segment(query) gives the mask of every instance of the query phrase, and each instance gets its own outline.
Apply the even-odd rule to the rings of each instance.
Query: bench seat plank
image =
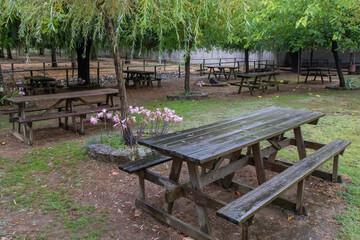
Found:
[[[130,174],[138,171],[143,170],[148,168],[171,160],[171,157],[159,154],[153,154],[155,155],[145,157],[145,158],[135,161],[133,161],[123,164],[119,166],[119,169],[124,171]]]
[[[291,167],[285,170],[247,194],[218,210],[216,215],[236,224],[241,224],[252,216],[263,207],[270,203],[282,193],[314,171],[325,162],[331,158],[343,152],[346,147],[351,143],[347,141],[334,140],[307,157],[296,163]]]
[[[20,118],[17,119],[16,122],[23,123],[27,123],[39,121],[48,120],[66,117],[71,117],[89,114],[92,114],[100,112],[103,108],[105,108],[109,111],[119,110],[121,108],[119,107],[114,107],[106,108],[106,106],[100,108],[86,109],[79,109],[74,112],[60,112],[50,113],[46,115],[42,116],[43,115],[33,115],[27,116],[24,119]]]

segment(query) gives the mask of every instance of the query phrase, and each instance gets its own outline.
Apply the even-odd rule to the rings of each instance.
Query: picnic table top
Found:
[[[48,95],[50,94],[42,95],[23,96],[10,98],[5,98],[6,101],[17,104],[22,103],[28,102],[47,101],[65,99],[77,98],[82,97],[96,96],[103,95],[114,94],[118,93],[118,89],[108,88],[103,88],[105,89],[88,90],[59,93]]]
[[[217,68],[222,69],[227,68],[231,69],[235,69],[239,68],[234,66],[230,66],[216,65],[209,65],[204,67],[209,68]]]
[[[332,69],[329,67],[307,67],[305,68],[309,71],[327,70]]]
[[[256,72],[254,73],[238,73],[237,76],[246,78],[257,77],[263,76],[276,75],[281,74],[278,72]]]
[[[168,134],[148,139],[140,140],[139,144],[144,145],[159,151],[161,153],[169,156],[178,157],[186,161],[193,162],[197,164],[201,164],[210,161],[259,142],[281,134],[307,123],[313,123],[325,114],[323,113],[276,107],[270,107],[255,112],[203,126],[182,131]]]
[[[145,74],[152,74],[156,73],[154,71],[150,71],[136,70],[123,70],[124,73],[130,73]]]
[[[39,81],[55,81],[56,79],[50,77],[40,76],[25,76],[24,79]]]

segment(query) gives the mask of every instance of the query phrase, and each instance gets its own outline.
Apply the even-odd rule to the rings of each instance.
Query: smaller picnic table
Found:
[[[278,91],[279,89],[279,85],[275,76],[281,74],[278,72],[261,72],[257,73],[241,73],[236,75],[242,79],[239,81],[234,82],[230,82],[230,85],[239,86],[238,94],[239,93],[240,95],[243,86],[244,87],[248,87],[251,94],[252,96],[253,94],[253,89],[256,88],[260,89],[261,87],[263,94],[267,88],[270,87],[276,87]],[[267,76],[267,80],[265,82],[261,79],[265,77],[266,78]],[[255,80],[250,80],[253,78]]]
[[[25,89],[29,92],[30,95],[35,95],[36,90],[44,90],[44,92],[55,93],[55,88],[54,86],[56,79],[54,78],[42,76],[25,76],[24,79],[28,81],[29,81],[29,89]]]
[[[331,73],[331,68],[327,67],[308,67],[307,69],[306,67],[307,73],[305,79],[305,83],[307,82],[308,78],[310,75],[314,76],[313,82],[314,81],[315,81],[317,76],[321,76],[320,77],[323,85],[324,81],[324,78],[322,77],[326,76],[328,77],[330,82],[332,81],[331,76],[332,76],[336,75]]]
[[[140,84],[141,85],[145,85],[152,86],[152,81],[157,79],[154,77],[155,73],[154,71],[133,70],[128,70],[130,69],[122,71],[127,74],[126,79],[125,77],[126,82],[126,86],[129,86],[129,82],[130,80],[133,81],[135,88],[138,88]],[[160,81],[158,81],[158,86],[160,86]]]
[[[233,76],[235,80],[236,78],[235,68],[236,69],[239,67],[231,66],[224,66],[220,65],[216,66],[214,65],[210,65],[208,66],[204,66],[209,69],[208,75],[208,79],[210,79],[210,76],[213,74],[217,80],[220,80],[222,75],[224,76],[226,80],[229,80],[231,76]],[[219,69],[217,70],[219,71],[215,71],[215,68]],[[229,69],[227,72],[226,69]]]
[[[33,134],[32,123],[38,121],[54,119],[59,119],[59,126],[68,129],[68,117],[72,118],[73,129],[76,133],[78,131],[75,119],[75,117],[80,117],[80,128],[79,133],[84,135],[83,119],[89,114],[100,112],[104,107],[111,111],[117,110],[121,108],[114,105],[113,97],[118,93],[118,89],[107,88],[102,89],[79,91],[71,92],[57,93],[50,95],[41,95],[25,96],[9,98],[4,98],[8,102],[17,105],[18,111],[18,117],[14,118],[10,118],[10,121],[18,122],[17,129],[14,124],[10,132],[16,137],[21,140],[28,143],[28,145],[33,145]],[[50,102],[48,101],[57,101],[45,110],[39,115],[31,115],[27,116],[25,106],[28,103]],[[102,96],[102,95],[106,96],[106,103],[102,106],[98,106],[83,99],[86,97]],[[73,103],[78,101],[82,103],[88,108],[76,108],[80,106]],[[61,118],[65,118],[65,123],[61,123]],[[65,107],[60,106],[65,102]],[[56,108],[59,112],[53,112]],[[27,126],[29,129],[29,133],[27,133]]]

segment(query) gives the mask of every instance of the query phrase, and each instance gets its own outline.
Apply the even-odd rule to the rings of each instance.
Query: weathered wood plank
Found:
[[[142,159],[135,161],[128,162],[119,166],[119,169],[131,174],[137,171],[149,168],[166,162],[172,159],[171,157],[166,156],[159,154],[153,154],[155,155],[148,156]]]
[[[140,199],[136,199],[135,204],[136,206],[149,214],[160,221],[194,238],[194,239],[205,240],[215,240],[212,236],[201,231],[175,217],[160,209],[155,207],[148,203]]]
[[[283,133],[296,127],[319,118],[325,114],[320,113],[296,110],[290,111],[285,110],[283,114],[280,109],[276,114],[282,116],[283,121],[279,122],[274,120],[274,117],[270,120],[264,121],[262,125],[256,129],[252,129],[248,131],[241,131],[241,125],[238,129],[234,129],[224,135],[219,131],[217,132],[218,136],[213,135],[212,140],[208,140],[201,135],[197,136],[189,134],[192,142],[195,136],[196,141],[196,145],[191,142],[187,142],[187,134],[184,138],[183,142],[168,146],[171,142],[164,144],[157,144],[158,141],[161,141],[161,138],[150,140],[144,140],[140,142],[168,155],[176,156],[188,161],[193,161],[197,163],[202,163],[230,153],[246,146],[249,146],[259,141],[268,139]],[[296,117],[294,119],[294,113]],[[213,131],[212,134],[216,134]]]
[[[247,194],[246,194],[223,208],[217,211],[217,215],[226,219],[236,224],[240,224],[248,219],[263,207],[270,203],[282,193],[292,186],[297,183],[312,172],[318,167],[329,159],[343,151],[351,142],[335,140],[333,141],[292,166],[261,185],[254,190]]]

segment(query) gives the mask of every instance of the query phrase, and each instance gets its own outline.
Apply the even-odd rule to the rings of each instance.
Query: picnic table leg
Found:
[[[320,75],[322,82],[322,84],[324,84],[323,73],[322,75],[322,70],[320,70]]]
[[[309,70],[307,70],[307,74],[306,75],[304,83],[305,82],[306,84],[309,74]]]
[[[279,84],[278,83],[275,75],[272,75],[276,86],[278,91],[279,91]]]
[[[24,119],[25,117],[25,103],[20,103],[19,105],[19,109],[20,113],[19,115],[21,119]],[[27,133],[26,132],[26,126],[27,125],[23,124],[22,123],[23,133],[24,138],[26,138]]]
[[[300,160],[306,157],[306,151],[305,146],[300,127],[296,127],[298,128],[294,128],[294,134],[295,136],[296,144],[298,151],[299,158]],[[301,215],[303,212],[303,202],[304,196],[305,190],[304,192],[305,184],[305,179],[303,179],[298,183],[297,190],[297,199],[295,213]]]
[[[196,204],[196,209],[198,217],[200,229],[201,231],[210,235],[211,233],[210,224],[206,208],[200,205]],[[201,191],[202,185],[201,187],[201,183],[200,176],[198,167],[196,164],[188,162],[188,167],[190,178],[192,188]]]
[[[170,173],[169,178],[170,179],[177,182],[179,181],[179,179],[182,167],[183,161],[180,159],[173,159]],[[173,205],[174,207],[174,202],[171,202],[167,204],[164,204],[164,209],[170,214],[172,213]]]
[[[333,160],[333,165],[332,178],[332,182],[335,182],[336,184],[338,177],[338,163],[339,155],[336,155]]]
[[[221,186],[225,189],[227,189],[231,187],[232,185],[232,181],[234,174],[235,173],[233,173],[224,177],[221,181]],[[242,149],[240,149],[240,150],[231,154],[230,160],[229,164],[238,160],[241,155]]]
[[[245,221],[242,225],[242,240],[249,240],[250,238],[250,233],[249,228],[253,221],[253,215],[251,218]]]
[[[251,95],[253,95],[253,91],[251,90],[253,90],[250,84],[250,78],[248,78],[246,79],[249,90]]]
[[[332,82],[331,73],[330,69],[328,69],[328,71],[329,81]]]
[[[259,77],[260,84],[262,89],[262,92],[265,93],[265,88],[262,78],[263,77]]]
[[[244,77],[242,77],[241,80],[238,92],[238,94],[241,94],[242,87],[244,83]]]
[[[256,172],[257,176],[258,184],[260,185],[266,181],[266,177],[264,165],[262,156],[261,151],[260,143],[255,143],[257,144],[252,145],[252,149],[255,165]]]
[[[28,123],[29,129],[29,140],[28,144],[31,145],[33,145],[34,140],[33,139],[33,133],[32,122],[30,122]]]

